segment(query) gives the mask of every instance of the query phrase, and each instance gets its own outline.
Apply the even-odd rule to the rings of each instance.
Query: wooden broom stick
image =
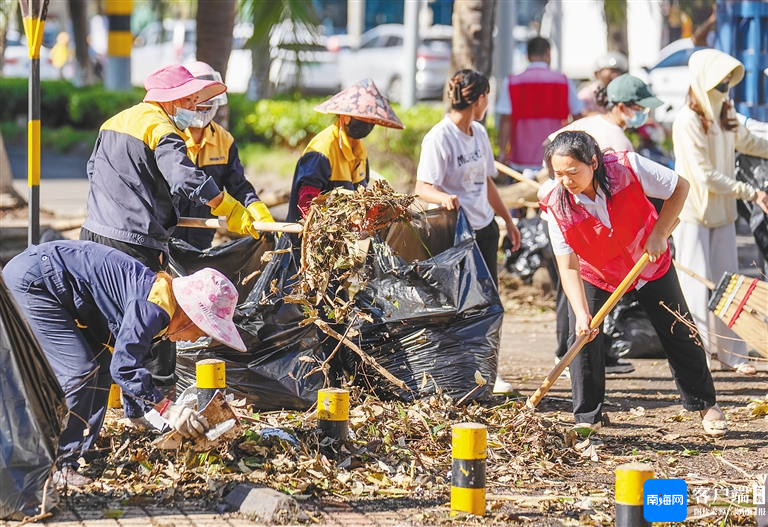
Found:
[[[541,187],[541,184],[537,181],[529,179],[525,177],[520,173],[497,161],[495,161],[495,166],[497,170],[520,182],[527,184],[537,190]]]
[[[179,227],[203,228],[216,229],[228,229],[226,221],[214,218],[207,219],[201,218],[181,217],[176,225]],[[296,234],[301,233],[303,228],[300,224],[294,223],[270,222],[253,222],[253,226],[257,231],[266,232],[283,232]]]
[[[644,253],[598,312],[591,320],[590,329],[599,328],[605,318],[616,305],[629,288],[635,281],[650,261],[649,253]],[[548,392],[552,386],[588,341],[589,335],[583,335],[578,337],[561,361],[557,364],[534,394],[527,400],[526,405],[529,409],[534,409]],[[680,219],[677,219],[671,228],[670,233],[677,225]]]

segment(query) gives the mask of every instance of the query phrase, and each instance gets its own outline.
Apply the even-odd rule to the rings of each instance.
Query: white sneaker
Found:
[[[508,394],[515,392],[514,386],[509,383],[505,381],[497,374],[494,385],[493,392],[495,394]]]
[[[559,378],[571,379],[570,372],[569,367],[566,367],[564,371],[560,374]],[[559,357],[555,357],[554,361],[556,366],[561,360]]]

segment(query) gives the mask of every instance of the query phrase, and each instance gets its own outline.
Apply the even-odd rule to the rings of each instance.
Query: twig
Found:
[[[325,376],[325,382],[324,386],[327,386],[328,381],[328,377],[325,372],[325,368],[328,363],[333,359],[341,347],[344,341],[339,340],[337,345],[329,356],[318,366],[314,368],[305,375],[304,378],[305,379],[318,372],[322,371]],[[357,314],[355,314],[352,319],[347,326],[343,335],[343,339],[347,339],[347,336],[357,318]]]
[[[721,456],[720,462],[721,461],[725,464],[735,469],[751,480],[756,479],[755,476],[751,475],[747,472],[741,468],[734,464],[728,461]]]
[[[364,362],[370,365],[388,380],[398,387],[407,391],[411,391],[403,380],[398,379],[382,366],[377,361],[348,339],[331,328],[329,324],[324,321],[316,318],[313,322],[317,326],[325,333],[330,336],[343,343],[362,358]]]

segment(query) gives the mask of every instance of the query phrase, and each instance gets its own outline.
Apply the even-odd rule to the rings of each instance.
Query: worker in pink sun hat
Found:
[[[90,188],[87,204],[87,218],[81,231],[81,238],[119,249],[156,271],[164,267],[167,260],[168,242],[176,227],[179,215],[177,203],[182,198],[196,204],[208,206],[215,216],[225,216],[229,230],[258,237],[252,226],[254,219],[246,207],[228,193],[221,190],[214,179],[188,158],[185,130],[194,122],[196,106],[221,95],[226,91],[226,86],[217,79],[197,79],[182,65],[171,65],[159,69],[148,76],[145,82],[146,95],[142,102],[117,114],[102,125],[95,147],[87,166]]]
[[[78,472],[79,457],[90,463],[97,455],[96,444],[104,421],[111,383],[119,385],[124,396],[146,413],[154,408],[170,426],[185,437],[199,437],[209,428],[206,419],[194,410],[174,403],[159,390],[147,368],[151,357],[150,349],[155,341],[192,341],[208,336],[238,351],[245,352],[246,347],[232,319],[238,300],[238,292],[233,283],[217,270],[206,268],[188,276],[173,278],[165,272],[157,273],[116,249],[85,241],[54,241],[31,247],[10,261],[2,271],[3,279],[40,345],[54,374],[65,394],[70,416],[58,439],[57,470],[52,478],[55,483],[76,486],[86,485],[91,481]]]

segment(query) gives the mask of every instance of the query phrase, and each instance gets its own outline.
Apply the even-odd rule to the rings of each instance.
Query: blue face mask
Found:
[[[177,128],[182,131],[188,128],[192,123],[195,117],[195,113],[194,111],[176,107],[174,106],[176,110],[176,116],[169,116],[174,123]]]
[[[627,128],[636,129],[642,126],[646,122],[648,117],[648,113],[644,111],[643,112],[631,110],[634,114],[632,116],[627,118],[625,122],[625,125]]]

